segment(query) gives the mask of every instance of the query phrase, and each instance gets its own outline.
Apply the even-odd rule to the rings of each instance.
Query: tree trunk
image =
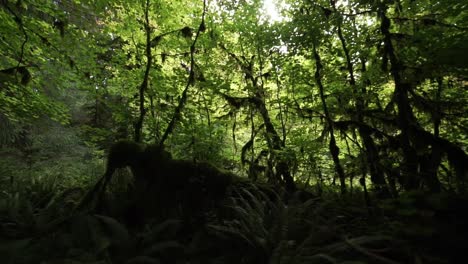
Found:
[[[380,160],[377,149],[369,131],[360,126],[358,132],[364,145],[367,164],[370,172],[372,182],[376,188],[379,196],[387,197],[389,193],[383,172],[379,168]],[[363,112],[365,107],[365,103],[363,97],[366,93],[365,85],[361,85],[363,86],[360,94],[356,86],[356,81],[354,75],[354,71],[351,56],[342,32],[342,17],[338,13],[334,1],[330,1],[336,15],[338,15],[338,34],[346,59],[346,65],[350,78],[349,82],[353,92],[354,97],[356,100],[356,118],[359,123],[364,123]],[[365,72],[365,64],[363,64],[363,69]]]
[[[134,140],[137,142],[142,142],[142,133],[143,123],[146,111],[144,104],[145,100],[145,92],[148,88],[149,76],[150,71],[152,62],[151,45],[151,29],[149,21],[149,16],[150,0],[146,0],[145,13],[145,25],[144,25],[146,36],[146,57],[147,61],[146,66],[144,77],[139,89],[139,106],[140,114],[134,126],[135,130]]]
[[[402,173],[402,184],[406,190],[418,189],[420,182],[418,175],[418,159],[416,149],[412,146],[411,135],[412,131],[411,126],[417,124],[408,99],[408,93],[411,88],[411,85],[403,80],[401,73],[403,66],[399,59],[397,57],[392,42],[390,30],[390,21],[386,14],[387,7],[382,3],[378,11],[381,20],[381,24],[380,28],[383,35],[384,49],[384,56],[389,58],[391,65],[390,71],[395,83],[394,96],[398,111],[397,118],[397,124],[401,131],[399,136],[401,149],[403,154]]]
[[[346,193],[345,175],[339,159],[339,153],[340,149],[336,144],[336,140],[334,134],[333,122],[329,113],[324,94],[324,88],[321,80],[321,76],[320,72],[323,67],[321,63],[321,59],[316,49],[315,44],[313,47],[313,51],[316,64],[315,80],[319,88],[320,96],[322,103],[323,108],[330,133],[330,137],[329,148],[335,167],[337,173],[340,181],[340,185],[341,193],[344,194]]]

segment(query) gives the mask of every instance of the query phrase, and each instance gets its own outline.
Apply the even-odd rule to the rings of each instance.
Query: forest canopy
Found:
[[[329,191],[344,196],[354,193],[365,193],[365,203],[369,208],[372,199],[394,199],[412,192],[464,195],[467,191],[468,163],[468,13],[467,2],[456,0],[193,0],[139,0],[135,1],[75,0],[0,0],[0,183],[12,195],[24,184],[57,192],[76,186],[86,186],[104,174],[107,150],[118,140],[130,140],[143,145],[157,146],[169,152],[175,159],[205,162],[255,183],[267,183],[291,194],[305,189],[317,196]]]
[[[2,133],[0,139],[3,146],[23,145],[23,152],[54,134],[42,124],[68,131],[66,137],[77,137],[81,143],[93,149],[107,149],[112,142],[123,138],[164,145],[178,156],[214,162],[254,178],[263,177],[270,181],[292,185],[291,181],[318,181],[329,183],[338,180],[344,193],[353,180],[369,178],[373,186],[394,193],[401,189],[456,190],[466,178],[467,109],[466,74],[466,4],[457,1],[331,1],[3,1],[0,15],[2,22],[0,97]],[[38,146],[39,152],[48,150]]]

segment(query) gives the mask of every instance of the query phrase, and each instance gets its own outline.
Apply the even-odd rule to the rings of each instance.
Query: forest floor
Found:
[[[145,218],[136,224],[128,222],[128,218],[136,217],[137,211],[128,209],[124,196],[115,193],[108,195],[105,210],[99,214],[82,211],[78,212],[73,209],[83,194],[83,190],[75,188],[41,201],[32,201],[18,195],[2,201],[2,212],[0,216],[0,263],[216,263],[448,263],[466,263],[465,254],[468,249],[467,236],[468,232],[467,199],[444,194],[432,195],[416,192],[394,199],[376,203],[370,207],[364,206],[363,195],[359,192],[343,197],[333,192],[302,201],[296,199],[271,201],[259,190],[239,190],[244,194],[236,197],[230,197],[221,210],[207,210],[201,217],[183,218],[176,213],[168,217],[153,216]]]

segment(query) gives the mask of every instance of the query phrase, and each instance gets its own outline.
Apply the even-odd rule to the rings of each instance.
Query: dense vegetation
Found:
[[[291,1],[235,0],[141,0],[137,1],[73,0],[0,0],[0,263],[466,263],[468,192],[468,73],[468,4],[458,0],[309,0]]]

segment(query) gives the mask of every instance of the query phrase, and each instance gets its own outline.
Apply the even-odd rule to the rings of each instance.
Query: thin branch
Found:
[[[14,20],[18,25],[20,29],[24,36],[24,39],[21,46],[21,50],[20,57],[18,61],[17,68],[21,65],[23,61],[24,53],[25,46],[29,39],[29,38],[28,34],[27,34],[21,17],[16,14],[8,5],[8,3],[4,4],[4,5],[8,12],[9,12],[14,16]]]
[[[186,84],[185,88],[183,91],[178,104],[175,110],[174,109],[174,114],[169,124],[160,141],[159,145],[162,147],[165,141],[172,132],[174,130],[176,122],[180,119],[180,114],[182,109],[185,105],[187,99],[187,95],[189,87],[194,84],[195,80],[195,70],[194,72],[195,64],[194,56],[196,44],[201,32],[205,31],[205,17],[207,8],[206,4],[206,0],[203,0],[203,8],[202,19],[200,24],[197,30],[195,38],[192,43],[190,47],[190,68],[189,77]]]

